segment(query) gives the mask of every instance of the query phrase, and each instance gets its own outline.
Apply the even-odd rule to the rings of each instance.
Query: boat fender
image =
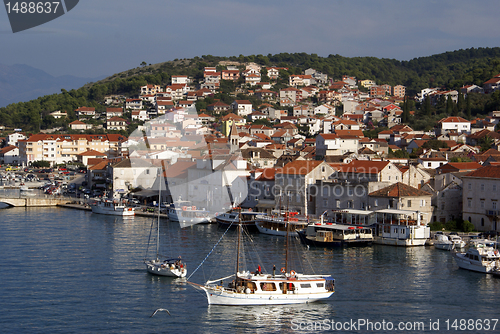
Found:
[[[281,273],[285,273],[285,267],[282,267],[281,269]]]
[[[290,273],[291,276],[295,276],[296,274],[297,273],[293,270],[291,270]]]
[[[251,291],[250,288],[247,287],[245,290],[246,295],[247,294],[250,294]]]
[[[192,208],[191,206],[192,210],[196,210],[196,206],[192,206]]]
[[[182,206],[182,210],[185,211],[187,210],[187,206]]]

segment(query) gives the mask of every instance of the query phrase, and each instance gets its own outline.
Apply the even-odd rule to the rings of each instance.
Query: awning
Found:
[[[269,208],[273,209],[275,206],[275,204],[273,203],[259,203],[255,206],[258,208]]]
[[[158,195],[158,191],[156,190],[141,190],[130,194],[134,196],[135,197],[143,198],[156,197],[157,199]]]
[[[418,213],[423,214],[428,214],[424,212],[423,212],[408,210],[389,209],[381,209],[383,210],[378,210],[374,212],[377,213],[381,213],[396,214],[400,214],[409,215]]]

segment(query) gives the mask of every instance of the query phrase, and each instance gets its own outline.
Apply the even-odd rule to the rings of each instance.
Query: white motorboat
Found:
[[[203,223],[210,223],[211,219],[210,212],[203,209],[199,209],[192,205],[188,202],[184,201],[177,201],[167,206],[167,213],[169,220],[181,223],[180,224],[181,228]]]
[[[434,247],[437,249],[445,250],[449,251],[453,249],[454,247],[454,245],[452,241],[451,242],[449,238],[447,235],[441,234],[435,234],[434,237]]]
[[[117,200],[109,200],[103,199],[90,204],[93,213],[100,214],[110,215],[123,216],[133,217],[135,214],[134,208],[126,206],[126,205],[121,203]]]
[[[36,194],[34,190],[23,184],[21,184],[20,189],[20,195],[23,196],[36,196]]]
[[[238,228],[237,256],[236,261],[236,270],[235,274],[215,280],[208,281],[203,285],[190,283],[206,292],[208,305],[228,305],[232,306],[265,305],[293,304],[306,303],[328,298],[334,293],[334,279],[329,275],[311,275],[299,274],[288,268],[288,250],[286,253],[285,267],[281,268],[280,274],[276,274],[274,268],[272,274],[266,274],[261,272],[260,266],[255,272],[243,271],[239,270],[241,224],[237,224]],[[224,284],[224,280],[229,280],[229,284]],[[286,244],[288,245],[288,235]]]
[[[460,236],[456,235],[450,235],[448,236],[453,245],[453,249],[458,250],[463,249],[466,247],[466,243],[464,242]]]
[[[146,266],[147,271],[152,274],[162,276],[175,277],[179,278],[186,277],[187,271],[186,264],[182,261],[180,255],[177,259],[171,258],[163,260],[160,260],[160,256],[159,252],[160,246],[160,210],[158,210],[156,236],[156,257],[153,259],[143,259]],[[161,185],[160,187],[159,192],[159,199],[158,204],[161,200]],[[154,220],[151,226],[152,231]],[[160,179],[160,184],[160,186],[162,182]],[[148,244],[148,250],[149,248],[149,242]],[[146,258],[147,256],[147,250],[146,252]]]
[[[498,250],[490,246],[486,243],[481,243],[476,240],[470,247],[467,252],[463,253],[454,253],[455,260],[457,264],[460,268],[483,273],[492,273],[500,270],[500,254]]]
[[[287,232],[287,224],[289,227],[289,232],[288,232],[290,236],[298,236],[297,232],[307,227],[308,223],[307,219],[303,217],[298,217],[296,212],[292,212],[286,213],[286,212],[278,216],[277,214],[271,215],[260,214],[256,216],[255,224],[260,233],[279,236],[286,236]]]

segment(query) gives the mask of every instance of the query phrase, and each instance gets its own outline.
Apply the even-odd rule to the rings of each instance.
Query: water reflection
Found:
[[[319,302],[320,303],[292,305],[260,306],[247,307],[219,306],[211,305],[207,307],[206,314],[202,315],[201,321],[208,326],[213,327],[216,323],[220,330],[220,326],[229,326],[233,327],[236,333],[264,333],[277,332],[288,333],[297,332],[292,329],[298,324],[313,321],[322,321],[325,319],[332,319],[336,316],[333,308],[330,304]],[[208,330],[207,333],[217,333],[217,331],[212,331]]]

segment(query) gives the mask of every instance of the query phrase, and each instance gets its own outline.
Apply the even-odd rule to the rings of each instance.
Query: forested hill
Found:
[[[254,62],[263,66],[276,66],[289,68],[284,74],[301,74],[306,68],[313,68],[338,81],[344,75],[353,76],[359,79],[372,79],[378,84],[403,85],[407,87],[407,94],[412,95],[427,87],[441,87],[455,89],[467,84],[481,85],[486,81],[500,73],[500,47],[493,48],[473,48],[413,59],[409,61],[401,61],[393,59],[382,59],[371,57],[357,57],[351,58],[334,55],[322,57],[315,54],[297,53],[292,54],[286,53],[266,56],[262,55],[223,57],[207,55],[190,59],[184,59],[149,65],[144,62],[137,68],[111,76],[103,80],[77,89],[43,97],[28,102],[12,104],[0,109],[0,125],[33,129],[44,128],[44,122],[50,121],[50,117],[44,117],[54,110],[68,110],[70,121],[76,119],[72,111],[81,106],[95,107],[99,110],[104,110],[102,103],[104,96],[110,94],[137,95],[140,86],[147,84],[169,85],[172,75],[190,75],[195,81],[203,79],[203,70],[205,66],[217,66],[220,61]]]

